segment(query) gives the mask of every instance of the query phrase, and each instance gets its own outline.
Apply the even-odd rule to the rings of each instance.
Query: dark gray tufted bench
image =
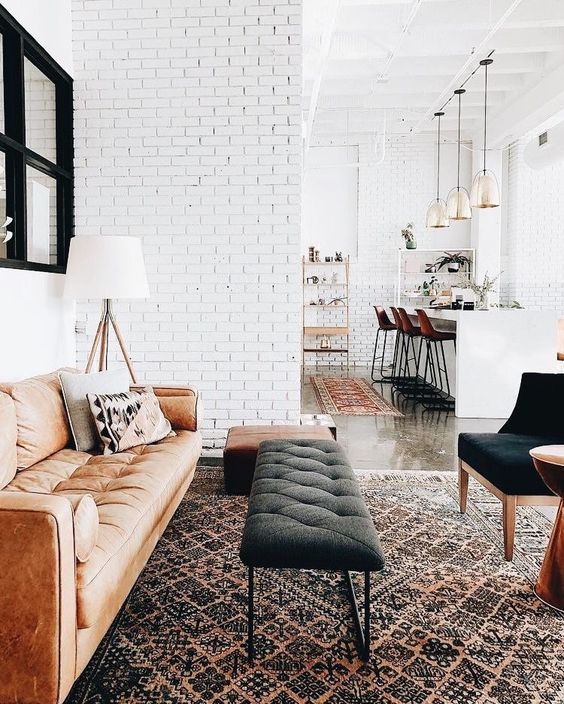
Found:
[[[253,625],[254,567],[315,569],[345,572],[363,657],[368,660],[370,643],[370,572],[383,569],[384,559],[376,531],[356,478],[341,447],[332,440],[267,440],[260,444],[240,552],[241,560],[249,567],[249,613],[248,647],[249,659],[253,659]],[[350,571],[362,571],[365,576],[365,610],[363,631],[351,578]]]

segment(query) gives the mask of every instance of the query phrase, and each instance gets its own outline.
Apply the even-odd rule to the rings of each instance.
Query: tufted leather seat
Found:
[[[255,567],[267,567],[363,571],[381,570],[385,562],[374,525],[354,473],[338,443],[330,440],[291,439],[266,441],[260,444],[254,479],[249,501],[248,514],[241,545],[240,556],[245,564]]]
[[[100,643],[146,563],[192,480],[201,448],[200,420],[201,412],[198,391],[190,387],[157,386],[153,389],[176,434],[157,443],[106,456],[79,452],[69,448],[71,435],[57,372],[17,382],[0,384],[0,517],[0,606],[11,618],[0,619],[0,648],[3,665],[0,681],[0,702],[25,702],[29,704],[61,704]],[[85,562],[77,561],[77,531],[74,510],[76,499],[87,494],[96,502],[96,531],[91,535],[95,545]]]

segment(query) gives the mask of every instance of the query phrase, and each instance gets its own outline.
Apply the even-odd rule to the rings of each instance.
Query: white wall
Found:
[[[25,272],[9,269],[0,269],[0,319],[2,323],[2,343],[0,347],[0,378],[9,382],[29,376],[48,372],[63,366],[75,365],[74,303],[62,298],[64,276],[40,272]]]
[[[72,54],[72,39],[71,0],[3,0],[2,4],[14,17],[55,60],[71,75],[73,71]]]
[[[345,251],[353,255],[357,255],[358,241],[358,216],[357,212],[358,190],[358,168],[351,166],[358,163],[358,147],[327,146],[325,147],[313,147],[309,150],[305,161],[302,202],[302,251],[305,255],[310,244],[314,244],[324,255],[333,256],[336,251]]]
[[[523,152],[526,145],[534,135],[530,134],[511,145],[509,151],[507,202],[501,206],[507,208],[507,224],[502,243],[502,301],[507,303],[516,300],[527,308],[554,310],[564,315],[564,161],[540,170],[533,170],[524,161]]]
[[[2,343],[0,347],[0,379],[12,380],[49,371],[61,366],[75,365],[74,306],[62,298],[63,275],[0,268],[0,306],[2,325]],[[3,5],[68,72],[72,72],[70,0],[4,0]]]
[[[384,160],[376,166],[369,165],[373,160],[373,149],[365,146],[360,147],[360,163],[367,163],[358,170],[358,257],[351,257],[350,286],[351,363],[365,365],[371,362],[376,329],[373,305],[393,306],[397,269],[397,249],[404,246],[400,230],[409,222],[414,222],[418,248],[440,248],[450,251],[470,246],[470,224],[466,222],[455,222],[446,230],[427,230],[424,225],[428,203],[435,197],[436,144],[431,137],[392,137],[387,140]],[[441,172],[442,196],[446,198],[449,188],[456,184],[456,144],[444,144],[441,153]],[[461,184],[469,188],[471,183],[471,151],[462,148]],[[306,363],[328,363],[324,355],[306,356]]]
[[[300,403],[300,354],[301,36],[301,2],[295,0],[178,2],[174,0],[73,0],[75,79],[76,234],[124,234],[142,237],[152,295],[149,300],[120,304],[116,311],[141,379],[151,382],[191,383],[201,388],[206,416],[204,431],[206,445],[222,445],[229,426],[245,423],[297,422]],[[90,335],[98,313],[97,306],[81,305],[79,319],[87,322]],[[79,337],[79,357],[84,360],[91,335]]]

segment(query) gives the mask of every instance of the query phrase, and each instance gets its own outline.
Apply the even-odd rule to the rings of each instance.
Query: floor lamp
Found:
[[[149,290],[140,240],[134,237],[118,236],[78,236],[71,239],[65,284],[65,297],[77,299],[102,299],[102,313],[88,358],[85,371],[90,373],[98,351],[98,369],[102,371],[107,369],[110,328],[112,328],[133,382],[137,383],[135,372],[112,308],[112,300],[122,298],[149,298]]]

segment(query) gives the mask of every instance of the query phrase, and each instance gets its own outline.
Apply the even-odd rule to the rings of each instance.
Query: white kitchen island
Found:
[[[464,418],[507,418],[514,408],[522,372],[559,372],[557,357],[558,320],[561,316],[557,312],[510,309],[493,309],[486,311],[471,311],[425,308],[433,326],[439,329],[455,330],[457,335],[456,354],[452,342],[444,342],[452,394],[455,399],[455,415]],[[415,309],[406,308],[414,323],[417,317]]]

